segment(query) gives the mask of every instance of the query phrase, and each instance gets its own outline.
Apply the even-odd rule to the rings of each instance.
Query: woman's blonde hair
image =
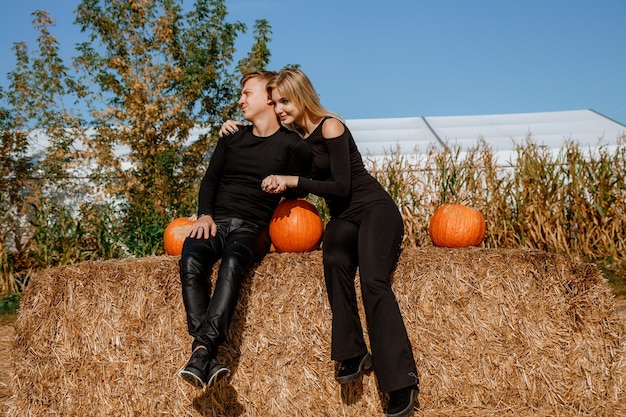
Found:
[[[314,121],[327,117],[333,117],[342,120],[339,115],[326,109],[321,103],[318,95],[307,75],[301,70],[294,68],[284,68],[268,83],[267,88],[270,95],[273,89],[278,89],[281,95],[291,102],[302,111],[304,118]],[[288,128],[302,133],[300,127],[296,125],[287,125]]]

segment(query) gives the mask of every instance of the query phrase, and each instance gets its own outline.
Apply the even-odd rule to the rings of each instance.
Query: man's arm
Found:
[[[201,182],[198,197],[198,216],[199,218],[204,215],[214,215],[213,210],[218,189],[225,163],[226,157],[226,139],[220,138],[210,160],[209,165]]]
[[[224,139],[219,139],[209,163],[209,165],[201,182],[198,197],[198,207],[197,220],[192,227],[188,236],[194,238],[208,238],[216,235],[217,227],[213,219],[215,200],[225,162],[226,152],[226,145]]]

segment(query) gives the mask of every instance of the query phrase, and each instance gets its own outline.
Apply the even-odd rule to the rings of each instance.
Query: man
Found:
[[[188,331],[193,338],[191,357],[179,374],[184,380],[199,388],[212,386],[230,371],[217,360],[218,347],[225,341],[243,280],[268,251],[270,245],[268,227],[274,210],[282,195],[266,193],[261,188],[261,182],[266,176],[280,172],[293,175],[307,175],[311,166],[311,153],[308,144],[295,133],[281,126],[274,111],[274,105],[265,88],[275,72],[255,72],[244,76],[241,81],[242,91],[239,103],[246,120],[253,124],[241,128],[235,133],[220,138],[199,189],[198,218],[184,243],[180,261],[180,272],[183,300],[187,316]],[[221,263],[212,297],[210,278],[212,267],[221,257]]]

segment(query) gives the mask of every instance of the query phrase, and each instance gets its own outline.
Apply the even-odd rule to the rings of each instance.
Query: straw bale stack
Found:
[[[220,358],[232,371],[227,379],[211,390],[195,390],[175,375],[189,355],[190,344],[182,304],[176,257],[157,257],[84,263],[46,270],[34,277],[25,294],[16,327],[13,361],[14,392],[9,405],[9,416],[312,416],[383,416],[385,397],[378,389],[373,371],[366,373],[361,381],[342,388],[333,378],[334,364],[329,360],[331,319],[322,278],[321,251],[301,254],[269,254],[245,284],[228,340],[220,352]],[[617,315],[611,290],[595,266],[547,253],[527,250],[445,249],[430,247],[403,251],[393,278],[393,286],[407,326],[421,378],[420,409],[416,416],[491,416],[495,415],[558,416],[590,415],[599,416],[626,415],[626,345],[624,324]]]

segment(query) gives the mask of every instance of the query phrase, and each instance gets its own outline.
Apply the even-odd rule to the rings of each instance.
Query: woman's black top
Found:
[[[368,173],[364,166],[362,157],[349,130],[345,125],[343,134],[335,138],[325,139],[322,134],[322,128],[325,118],[309,136],[305,141],[310,145],[313,159],[313,168],[310,178],[300,177],[298,185],[298,190],[317,195],[323,197],[328,205],[331,217],[335,217],[358,222],[359,214],[369,205],[374,202],[384,200],[392,202],[391,198],[378,181]]]

